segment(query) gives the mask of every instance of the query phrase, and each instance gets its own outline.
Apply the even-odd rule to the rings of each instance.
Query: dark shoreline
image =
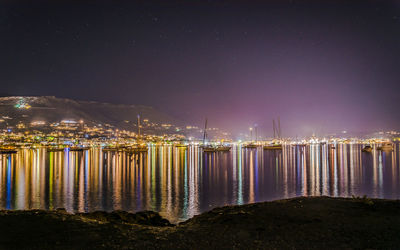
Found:
[[[176,225],[170,223],[154,212],[141,212],[133,214],[120,211],[110,213],[98,212],[83,214],[70,214],[62,210],[49,211],[37,210],[15,211],[0,211],[0,249],[89,249],[113,249],[142,249],[165,248],[184,249],[235,248],[247,249],[252,248],[295,248],[300,249],[319,248],[349,248],[392,249],[400,247],[400,201],[360,198],[301,197],[292,199],[217,208]]]

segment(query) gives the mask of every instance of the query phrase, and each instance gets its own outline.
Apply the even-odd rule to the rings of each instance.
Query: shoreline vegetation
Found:
[[[392,249],[400,247],[400,200],[370,199],[366,197],[341,198],[321,197],[300,197],[283,200],[217,208],[194,217],[184,222],[174,225],[161,217],[158,213],[147,211],[133,214],[121,211],[71,214],[62,209],[49,211],[37,210],[12,211],[8,210],[0,211],[0,248],[5,249],[151,249],[159,248],[178,249],[260,249],[283,248],[310,249],[333,248]]]

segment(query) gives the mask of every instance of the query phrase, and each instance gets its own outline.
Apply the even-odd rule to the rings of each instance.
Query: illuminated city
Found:
[[[235,141],[229,134],[217,128],[210,128],[191,125],[179,126],[167,123],[158,123],[142,117],[138,114],[136,121],[124,121],[129,124],[124,130],[106,123],[87,122],[82,119],[77,120],[65,118],[57,121],[33,120],[28,119],[24,122],[15,117],[4,115],[0,121],[2,128],[0,141],[4,150],[23,148],[45,148],[50,151],[55,148],[68,148],[86,150],[92,147],[123,150],[141,145],[145,146],[158,145],[198,146],[209,145],[215,147],[222,145],[230,146],[239,145],[246,147],[251,144],[266,149],[271,145],[293,145],[328,144],[332,145],[341,144],[375,144],[379,145],[384,143],[400,141],[400,132],[392,131],[379,131],[368,137],[348,137],[344,130],[340,136],[330,136],[318,137],[314,135],[302,138],[285,138],[277,134],[272,138],[264,138],[257,136],[256,131],[253,136],[253,130],[258,128],[250,127],[248,133],[244,135],[243,139]],[[35,100],[39,97],[16,97],[6,99],[17,102],[13,108],[26,110],[22,116],[30,118],[33,111],[28,109],[38,108],[27,103],[29,99]],[[212,138],[200,138],[206,135],[213,134]]]

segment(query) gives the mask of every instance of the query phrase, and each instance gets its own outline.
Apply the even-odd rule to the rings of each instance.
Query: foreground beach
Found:
[[[123,212],[97,212],[85,214],[68,214],[65,210],[47,211],[38,210],[20,211],[0,211],[0,248],[54,249],[121,248],[127,249],[150,248],[200,249],[213,248],[316,248],[362,248],[383,249],[398,248],[400,244],[400,201],[357,198],[301,197],[291,199],[245,205],[217,208],[174,226],[154,212],[141,212],[134,214]]]

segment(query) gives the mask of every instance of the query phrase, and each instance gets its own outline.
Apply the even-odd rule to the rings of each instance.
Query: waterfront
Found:
[[[327,144],[313,144],[305,146],[284,146],[283,150],[243,149],[239,146],[234,146],[230,152],[203,153],[199,147],[150,146],[147,153],[130,154],[126,152],[104,152],[96,147],[82,152],[48,152],[44,149],[20,149],[17,154],[0,155],[0,209],[53,209],[63,207],[70,212],[79,212],[123,210],[132,212],[144,210],[155,210],[172,222],[185,220],[195,215],[223,205],[242,204],[300,196],[316,196],[323,195],[349,197],[353,195],[379,198],[396,199],[400,198],[399,145],[395,144],[392,152],[374,150],[370,153],[361,152],[362,144],[337,144],[335,148]]]

